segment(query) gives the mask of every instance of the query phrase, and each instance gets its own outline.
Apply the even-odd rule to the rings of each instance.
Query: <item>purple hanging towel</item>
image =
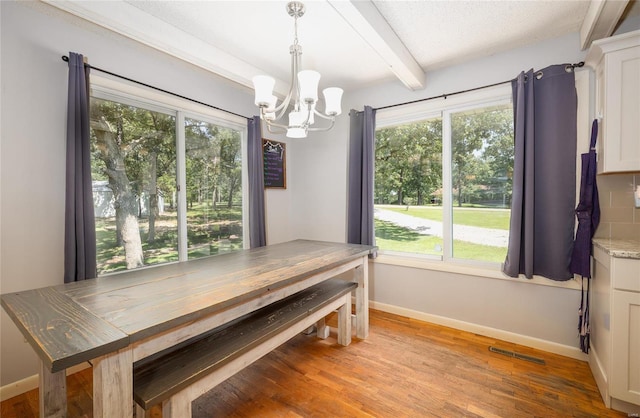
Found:
[[[578,205],[575,210],[578,224],[573,247],[570,267],[571,273],[580,275],[584,278],[591,278],[590,257],[592,254],[592,239],[600,219],[600,212],[598,192],[596,183],[597,167],[595,147],[598,129],[598,121],[594,120],[592,126],[590,149],[588,153],[581,154],[582,169],[581,174],[580,200]]]

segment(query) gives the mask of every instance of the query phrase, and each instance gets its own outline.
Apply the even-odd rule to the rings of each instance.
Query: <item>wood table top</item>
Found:
[[[4,308],[44,362],[55,372],[125,347],[133,342],[198,319],[225,308],[260,296],[308,277],[369,254],[375,247],[361,245],[301,240],[288,242],[176,263],[135,270],[78,282],[2,295],[0,299]]]

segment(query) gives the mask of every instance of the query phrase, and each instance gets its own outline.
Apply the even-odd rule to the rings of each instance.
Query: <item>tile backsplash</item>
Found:
[[[635,208],[634,191],[640,183],[640,173],[617,174],[597,175],[597,182],[600,200],[601,218],[599,226],[596,231],[595,237],[600,238],[627,239],[640,240],[640,208]]]

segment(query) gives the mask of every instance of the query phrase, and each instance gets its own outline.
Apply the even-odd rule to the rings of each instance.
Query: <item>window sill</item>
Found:
[[[521,275],[517,278],[507,276],[498,269],[481,266],[472,266],[463,264],[447,263],[438,260],[434,260],[417,257],[393,255],[380,253],[372,262],[375,263],[405,267],[473,276],[491,279],[503,280],[526,284],[530,284],[580,290],[581,286],[580,280],[576,278],[566,281],[556,281],[540,276],[534,275],[533,279],[528,279]]]

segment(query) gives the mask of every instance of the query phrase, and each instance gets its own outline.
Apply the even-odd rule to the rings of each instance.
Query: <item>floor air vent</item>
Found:
[[[529,361],[537,364],[544,365],[545,361],[542,359],[531,356],[526,355],[517,353],[512,351],[499,348],[491,346],[489,346],[489,351],[507,356],[512,357],[523,360]]]

